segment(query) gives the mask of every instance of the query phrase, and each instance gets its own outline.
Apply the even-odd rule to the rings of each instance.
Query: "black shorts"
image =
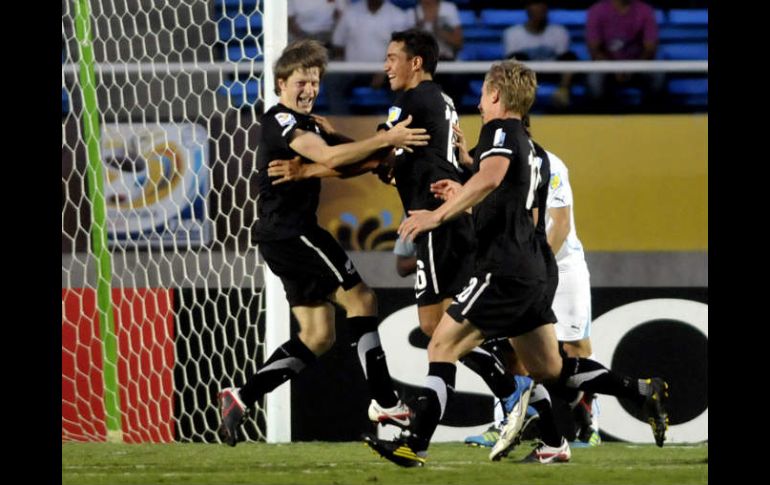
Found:
[[[490,273],[476,273],[470,280],[464,290],[455,297],[447,312],[457,323],[468,319],[475,327],[480,329],[486,338],[519,336],[545,324],[554,323],[556,319],[546,295],[547,282],[542,280],[524,279],[496,276]]]
[[[424,306],[438,303],[447,298],[451,298],[464,287],[472,273],[475,256],[475,237],[470,214],[464,214],[454,220],[418,237],[415,242],[416,250],[417,268],[415,276],[415,295],[418,306]]]
[[[287,239],[274,241],[265,241],[259,244],[259,250],[269,269],[280,278],[285,289],[290,306],[298,306],[312,304],[329,299],[340,286],[347,291],[362,281],[352,262],[333,236],[320,227],[316,227],[299,236]]]

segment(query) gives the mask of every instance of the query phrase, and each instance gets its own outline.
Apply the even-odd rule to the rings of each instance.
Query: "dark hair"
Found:
[[[393,32],[391,36],[391,42],[404,42],[404,50],[410,59],[417,56],[422,58],[424,72],[434,75],[437,65],[439,48],[436,40],[433,35],[427,32],[415,29],[410,29],[405,31]]]
[[[280,95],[279,85],[277,81],[280,79],[287,80],[292,74],[296,70],[318,67],[320,71],[320,77],[324,75],[327,62],[327,50],[321,43],[315,40],[304,39],[293,42],[286,47],[279,58],[275,63],[274,70],[275,83],[274,90],[277,95]]]

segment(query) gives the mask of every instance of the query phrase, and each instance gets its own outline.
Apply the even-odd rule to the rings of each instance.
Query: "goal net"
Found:
[[[257,213],[253,166],[259,133],[257,118],[262,112],[263,2],[254,0],[62,0],[62,441],[191,442],[218,442],[217,390],[228,385],[241,385],[272,349],[266,335],[268,309],[263,266],[249,237]],[[257,402],[256,416],[243,427],[247,440],[269,440],[267,403]]]

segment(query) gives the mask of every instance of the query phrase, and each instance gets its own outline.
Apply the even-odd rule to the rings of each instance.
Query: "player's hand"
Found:
[[[402,221],[397,232],[402,239],[413,242],[415,238],[421,233],[429,231],[439,226],[440,222],[434,211],[422,210],[409,211],[409,217]]]
[[[402,148],[410,153],[414,151],[409,147],[416,146],[426,146],[430,137],[425,128],[407,128],[412,121],[412,115],[409,115],[406,119],[396,125],[390,130],[382,132],[389,144],[397,148]]]
[[[327,118],[316,114],[311,114],[311,116],[319,127],[326,133],[330,135],[336,134],[336,130],[331,123]]]
[[[469,167],[473,165],[473,160],[469,153],[466,140],[463,132],[459,126],[459,124],[453,124],[452,127],[454,135],[453,144],[458,149],[459,153],[459,159],[460,163]]]
[[[390,164],[385,161],[381,161],[373,171],[383,183],[391,185],[394,177],[394,165]]]
[[[268,177],[280,177],[277,179],[272,181],[272,185],[278,185],[287,182],[301,180],[304,178],[302,168],[301,158],[298,156],[288,160],[274,160],[269,163],[268,168]]]
[[[430,185],[430,190],[436,198],[446,201],[454,197],[462,186],[460,183],[449,179],[442,179]]]

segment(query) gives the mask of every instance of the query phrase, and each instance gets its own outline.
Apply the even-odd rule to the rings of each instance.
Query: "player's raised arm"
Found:
[[[410,151],[412,146],[426,146],[430,137],[424,128],[407,128],[412,120],[410,116],[390,130],[382,131],[367,139],[360,141],[330,146],[319,136],[315,133],[298,129],[290,145],[293,150],[308,159],[324,165],[329,168],[335,168],[357,162],[368,157],[378,150],[390,146]]]

